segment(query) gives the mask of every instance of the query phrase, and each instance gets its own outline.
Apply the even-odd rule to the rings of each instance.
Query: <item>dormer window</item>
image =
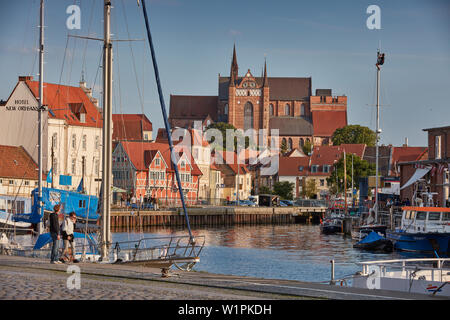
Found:
[[[82,123],[86,123],[86,114],[87,112],[85,107],[83,103],[68,103],[69,107],[73,115]],[[75,121],[75,119],[72,115],[72,117]]]

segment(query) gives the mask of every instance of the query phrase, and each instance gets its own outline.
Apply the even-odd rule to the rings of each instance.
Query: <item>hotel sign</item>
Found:
[[[6,108],[6,111],[36,111],[38,110],[38,106],[30,106],[29,103],[28,99],[17,99],[13,101],[15,103],[12,105],[8,105],[4,108]]]

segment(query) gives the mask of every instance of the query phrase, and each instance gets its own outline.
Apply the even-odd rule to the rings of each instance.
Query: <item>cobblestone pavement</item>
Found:
[[[197,299],[202,300],[208,299],[221,300],[285,299],[287,298],[276,295],[259,293],[247,293],[236,290],[209,288],[186,285],[142,280],[117,279],[99,276],[81,275],[80,289],[67,289],[67,279],[71,274],[59,271],[35,270],[30,269],[21,271],[13,267],[0,266],[0,300],[57,300],[64,299],[87,300],[189,300]]]

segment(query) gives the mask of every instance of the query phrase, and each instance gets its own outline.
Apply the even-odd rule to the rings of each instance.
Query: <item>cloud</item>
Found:
[[[239,30],[231,29],[229,31],[229,35],[235,37],[233,36],[238,36],[242,34]]]

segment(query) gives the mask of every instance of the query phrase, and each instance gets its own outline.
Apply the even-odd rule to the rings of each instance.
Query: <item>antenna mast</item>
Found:
[[[378,198],[379,172],[378,174],[379,166],[379,141],[381,132],[380,125],[379,113],[380,93],[380,73],[381,69],[380,66],[384,64],[385,55],[378,50],[377,55],[377,61],[376,65],[377,71],[377,101],[376,106],[377,104],[376,129],[376,173],[375,202],[374,206],[375,212],[375,223],[377,223],[378,215]]]

